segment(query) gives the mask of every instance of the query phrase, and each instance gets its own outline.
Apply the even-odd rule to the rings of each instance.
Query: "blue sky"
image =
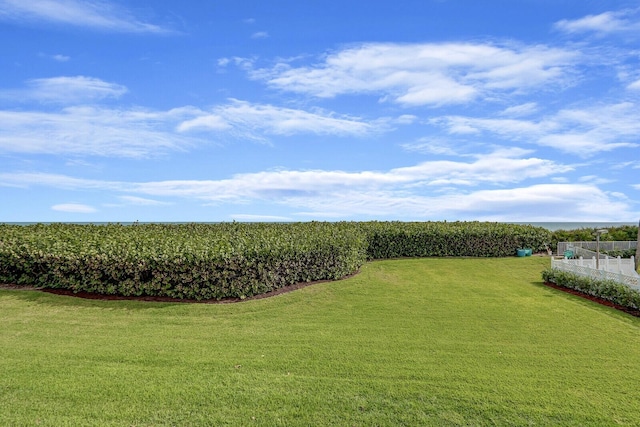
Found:
[[[640,7],[636,1],[578,0],[402,0],[398,1],[272,0],[153,0],[0,0],[0,222],[31,221],[323,221],[352,220],[636,221],[640,218]]]

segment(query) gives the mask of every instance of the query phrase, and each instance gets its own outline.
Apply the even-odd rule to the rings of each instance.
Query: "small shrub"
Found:
[[[640,291],[615,281],[598,279],[578,275],[574,273],[562,271],[555,269],[547,269],[542,272],[542,277],[545,282],[555,283],[556,285],[579,291],[589,295],[601,298],[622,306],[635,309],[640,309]]]

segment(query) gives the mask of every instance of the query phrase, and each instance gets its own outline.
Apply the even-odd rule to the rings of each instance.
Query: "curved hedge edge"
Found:
[[[62,288],[57,288],[29,285],[20,285],[0,283],[0,290],[25,291],[40,291],[56,295],[69,296],[83,299],[107,301],[133,301],[163,303],[189,303],[212,304],[231,304],[269,298],[301,289],[317,284],[339,282],[356,276],[361,272],[361,268],[354,272],[335,279],[327,279],[311,281],[304,281],[285,286],[263,293],[253,295],[245,298],[237,297],[227,297],[220,299],[189,299],[160,296],[143,295],[139,296],[128,296],[113,294],[103,294],[94,292],[78,291]]]
[[[355,272],[368,260],[385,258],[462,256],[483,257],[513,256],[519,247],[538,249],[548,241],[549,232],[537,227],[495,223],[465,222],[374,222],[360,222],[271,224],[263,223],[180,224],[106,225],[42,224],[22,226],[0,224],[0,282],[112,295],[161,297],[202,300],[232,298],[246,298],[300,282],[339,279]]]
[[[566,288],[575,290],[613,303],[621,306],[637,310],[640,309],[640,291],[634,289],[626,285],[610,280],[595,279],[590,277],[582,276],[572,273],[549,268],[542,272],[542,277],[545,282],[549,282]]]

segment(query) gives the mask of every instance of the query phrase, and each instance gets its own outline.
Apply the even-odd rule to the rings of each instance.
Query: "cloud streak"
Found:
[[[24,102],[33,101],[46,103],[74,104],[100,101],[108,98],[112,98],[116,99],[128,92],[127,87],[114,83],[106,82],[97,78],[82,76],[62,76],[58,77],[33,79],[26,80],[26,88],[14,90],[7,90],[0,92],[0,97],[13,100],[17,102]]]
[[[461,116],[448,116],[432,119],[430,123],[445,127],[450,134],[479,134],[488,132],[507,140],[532,143],[542,146],[551,147],[561,151],[585,157],[592,156],[600,152],[611,151],[620,148],[634,148],[639,146],[638,139],[640,132],[640,107],[632,102],[622,102],[618,104],[600,105],[584,108],[562,109],[554,115],[545,117],[537,121],[533,120],[498,118],[477,118]]]
[[[415,44],[369,43],[354,46],[328,54],[323,60],[315,65],[296,67],[287,62],[281,62],[270,68],[255,69],[250,72],[251,78],[264,81],[270,86],[280,90],[304,94],[322,98],[329,98],[347,94],[371,94],[404,106],[439,105],[466,103],[473,100],[486,98],[495,93],[510,93],[567,83],[572,67],[580,55],[574,51],[543,46],[512,46],[492,44],[457,43],[427,43]]]
[[[51,207],[52,210],[62,212],[69,213],[73,213],[90,214],[98,211],[93,207],[88,205],[75,203],[67,203],[65,204],[58,204]]]
[[[235,133],[259,140],[261,134],[274,135],[313,134],[323,135],[364,136],[379,132],[383,130],[382,122],[366,122],[356,117],[344,116],[318,109],[310,111],[280,107],[267,104],[253,104],[248,102],[232,99],[229,104],[214,107],[210,113],[203,112],[194,118],[183,122],[178,126],[178,130],[182,132],[197,130],[204,130],[221,131],[233,129]]]
[[[64,175],[36,173],[0,173],[0,186],[43,186],[67,190],[89,190],[109,192],[128,204],[153,205],[167,202],[157,199],[182,198],[207,204],[228,203],[237,204],[264,203],[283,205],[306,212],[325,213],[345,216],[364,215],[406,216],[447,215],[476,208],[480,198],[497,207],[497,200],[523,200],[523,197],[506,196],[500,187],[572,171],[573,167],[534,157],[525,157],[529,152],[519,149],[501,149],[491,153],[477,156],[467,161],[430,161],[386,171],[368,171],[354,172],[315,170],[290,170],[268,171],[235,175],[228,179],[214,180],[182,180],[139,182],[98,181],[75,178]],[[489,185],[493,190],[473,191],[475,187]]]
[[[602,35],[613,33],[625,33],[636,32],[640,30],[640,8],[637,9],[626,9],[619,11],[609,11],[594,15],[588,15],[578,19],[570,20],[566,19],[559,21],[554,24],[554,29],[571,34],[593,32]]]
[[[211,134],[220,138],[230,137],[263,142],[270,136],[288,136],[304,134],[364,137],[388,131],[389,119],[368,121],[319,109],[308,111],[235,100],[213,107],[209,112],[189,105],[164,111],[157,111],[140,108],[117,109],[96,104],[74,105],[74,101],[79,102],[99,101],[108,98],[116,98],[127,92],[126,87],[98,79],[80,76],[30,80],[26,90],[0,92],[0,97],[12,99],[20,95],[26,101],[30,99],[41,102],[68,105],[54,111],[36,110],[26,111],[0,110],[0,152],[35,154],[69,154],[93,156],[142,158],[211,143]]]
[[[166,34],[172,32],[160,26],[142,21],[133,16],[128,10],[117,6],[112,2],[91,0],[0,0],[0,19],[22,23],[43,22],[79,27],[83,27],[102,31],[128,33],[139,33]]]

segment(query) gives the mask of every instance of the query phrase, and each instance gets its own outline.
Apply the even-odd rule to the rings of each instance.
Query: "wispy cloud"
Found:
[[[65,107],[58,112],[32,111],[14,111],[0,110],[0,151],[24,153],[73,154],[122,157],[143,157],[154,156],[172,150],[180,150],[200,142],[174,131],[174,126],[194,111],[190,108],[177,109],[161,112],[138,109],[122,110],[91,106]]]
[[[57,24],[88,28],[102,31],[136,33],[153,33],[157,34],[170,33],[171,31],[160,26],[143,21],[133,16],[131,12],[111,2],[100,0],[0,0],[0,19],[18,22],[49,22]]]
[[[627,86],[627,89],[634,90],[640,90],[640,79],[637,80],[631,83]]]
[[[573,221],[618,221],[622,218],[635,218],[634,214],[631,210],[629,204],[614,197],[601,190],[597,186],[584,184],[538,184],[529,186],[504,189],[488,189],[465,193],[437,195],[413,195],[396,192],[360,192],[352,191],[332,194],[330,203],[327,208],[328,199],[318,198],[298,201],[298,206],[309,210],[298,214],[313,217],[322,215],[339,218],[354,215],[363,215],[375,218],[383,217],[403,219],[410,218],[503,221],[566,221],[566,212],[571,212]],[[608,206],[605,211],[601,206]]]
[[[128,205],[143,206],[157,206],[170,205],[171,203],[141,197],[133,196],[120,196],[119,199]]]
[[[269,215],[243,214],[232,214],[231,217],[232,219],[240,221],[261,222],[287,222],[292,221],[292,217]]]
[[[28,80],[25,88],[0,91],[0,98],[16,101],[63,104],[59,110],[0,110],[0,152],[67,154],[124,157],[147,157],[202,144],[210,144],[210,134],[205,139],[201,133],[214,133],[218,136],[267,142],[269,135],[287,136],[298,134],[309,134],[347,136],[366,136],[386,131],[393,120],[384,118],[369,121],[320,109],[304,110],[279,107],[267,104],[256,104],[232,99],[227,103],[216,106],[207,111],[195,107],[187,106],[164,111],[156,111],[140,108],[111,108],[96,104],[108,98],[117,98],[128,92],[125,86],[90,77],[78,76]]]
[[[542,46],[501,46],[493,44],[451,43],[398,44],[390,43],[371,43],[358,45],[328,54],[321,62],[310,66],[295,67],[288,62],[280,62],[271,68],[255,69],[250,72],[252,78],[266,81],[269,86],[282,90],[328,98],[346,94],[373,94],[405,106],[457,104],[488,97],[493,93],[525,91],[531,88],[566,84],[572,67],[580,55],[576,51]]]
[[[103,181],[40,173],[0,173],[0,186],[45,186],[59,189],[96,191],[113,195],[126,203],[154,205],[176,197],[206,204],[232,203],[246,207],[268,204],[288,209],[293,217],[333,218],[366,217],[378,218],[511,220],[544,221],[562,219],[569,210],[576,221],[615,220],[634,216],[630,202],[622,193],[608,193],[597,187],[602,183],[594,178],[585,177],[573,184],[565,174],[575,170],[572,166],[530,156],[531,151],[515,148],[503,148],[487,154],[470,156],[458,161],[429,161],[410,166],[381,171],[348,172],[336,170],[280,170],[241,174],[219,180],[188,180],[133,182]],[[290,220],[289,216],[253,213],[232,215],[235,220]],[[539,184],[537,180],[552,180],[558,178],[556,183]]]
[[[556,22],[554,25],[555,29],[568,33],[575,33],[594,32],[602,35],[610,33],[627,33],[640,31],[640,8],[635,9],[626,9],[619,11],[609,11],[595,15],[588,15],[578,19],[572,20],[567,19]]]
[[[210,113],[203,113],[194,118],[182,122],[178,127],[179,131],[184,132],[197,130],[222,131],[228,130],[238,135],[255,139],[263,139],[262,134],[274,135],[311,134],[364,136],[384,130],[384,121],[368,122],[356,117],[345,116],[319,109],[309,111],[280,107],[267,104],[256,104],[232,99],[229,104],[221,105],[213,108]]]
[[[367,171],[355,172],[316,170],[282,170],[240,174],[227,179],[194,181],[190,180],[142,182],[106,182],[73,178],[64,175],[33,173],[0,173],[0,185],[21,185],[25,186],[42,185],[66,189],[100,189],[158,197],[185,197],[211,201],[229,201],[285,199],[335,193],[347,190],[378,191],[393,189],[409,192],[422,188],[445,188],[453,184],[470,187],[482,184],[497,185],[513,184],[524,180],[565,173],[574,169],[570,166],[534,157],[525,157],[529,152],[521,149],[511,148],[497,150],[491,153],[476,156],[466,161],[429,161],[412,166],[397,168],[386,171]],[[137,201],[139,196],[135,196],[131,201]]]
[[[94,213],[98,210],[91,206],[83,204],[75,203],[67,203],[65,204],[58,204],[51,207],[52,210],[61,212],[70,213],[80,213],[85,214]]]
[[[640,146],[638,138],[640,131],[640,107],[632,102],[623,102],[618,104],[601,105],[580,109],[565,109],[537,121],[531,120],[496,118],[478,118],[459,116],[449,116],[433,119],[430,123],[445,126],[451,134],[479,134],[483,132],[489,132],[508,140],[529,142],[585,157],[601,152],[609,151],[620,148],[632,148]]]
[[[118,98],[129,91],[126,87],[115,83],[106,82],[98,78],[82,76],[62,76],[58,77],[33,79],[26,81],[26,88],[0,91],[0,97],[10,99],[19,102],[33,101],[69,104],[92,102],[98,101],[107,98]]]
[[[401,147],[405,150],[411,152],[416,152],[424,154],[449,155],[456,156],[461,154],[460,145],[454,142],[436,138],[423,137],[418,139],[417,142],[401,144]]]
[[[533,114],[538,111],[538,104],[534,102],[528,102],[530,103],[521,104],[509,107],[504,110],[499,114],[502,116],[515,117],[519,117],[528,116]]]
[[[264,31],[260,31],[253,33],[251,36],[251,38],[256,39],[264,39],[269,38],[269,36],[268,32]]]
[[[72,58],[68,56],[60,54],[48,55],[49,54],[40,53],[39,56],[43,58],[53,59],[54,61],[59,62],[67,62]]]

